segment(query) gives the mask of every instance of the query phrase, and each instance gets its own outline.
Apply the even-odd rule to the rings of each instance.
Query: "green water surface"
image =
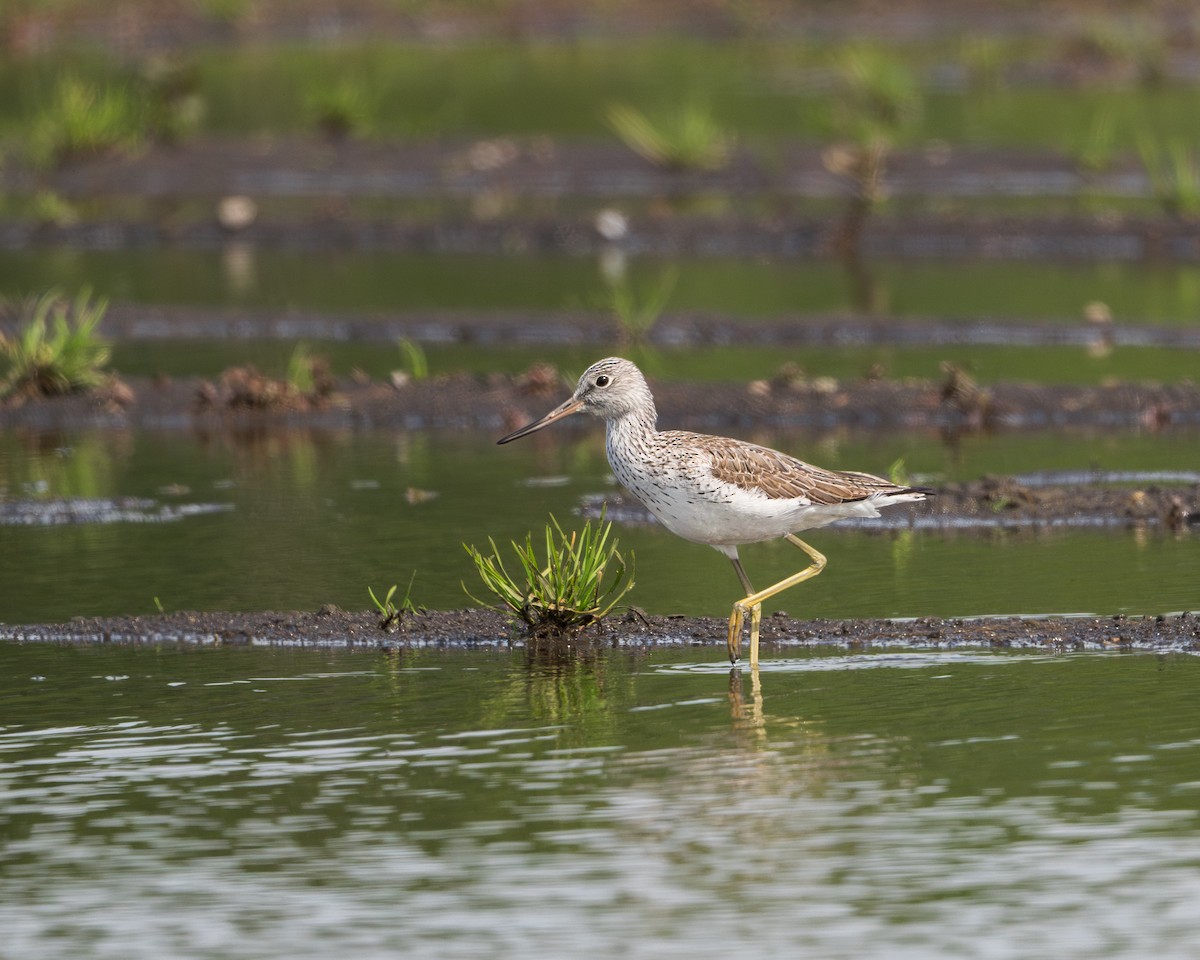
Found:
[[[200,434],[97,432],[51,436],[0,435],[0,497],[32,503],[70,498],[146,497],[158,509],[216,504],[224,510],[164,522],[81,523],[55,526],[0,526],[0,622],[40,622],[72,615],[150,613],[159,601],[166,610],[312,610],[327,602],[355,610],[369,607],[368,585],[380,594],[413,578],[412,599],[435,610],[475,605],[462,589],[481,590],[462,543],[508,542],[542,529],[551,513],[571,525],[582,497],[615,493],[598,426],[583,423],[501,448],[495,433],[363,433],[311,430]],[[1198,607],[1196,537],[1097,529],[968,532],[848,529],[835,526],[809,535],[831,562],[821,577],[779,598],[774,607],[799,616],[846,617],[1068,612],[1154,613]],[[750,437],[826,466],[883,471],[902,457],[908,472],[927,483],[1037,470],[1195,470],[1195,438],[1187,434],[1021,434],[969,437],[950,447],[935,435],[761,434]],[[708,547],[686,543],[657,526],[617,525],[621,544],[636,555],[637,587],[628,599],[651,612],[724,615],[740,592],[729,562]],[[782,541],[745,547],[744,560],[753,583],[773,583],[798,569],[797,551]]]
[[[134,249],[115,251],[62,249],[0,250],[0,293],[14,298],[51,287],[73,290],[87,286],[99,294],[123,301],[220,307],[301,308],[312,311],[513,310],[599,309],[610,301],[609,288],[595,259],[561,256],[404,255],[382,252],[303,252],[238,246],[224,250]],[[637,257],[629,262],[628,282],[644,302],[671,272],[676,275],[667,310],[747,317],[854,311],[890,316],[972,322],[983,318],[1081,324],[1087,303],[1105,302],[1117,322],[1191,325],[1200,314],[1200,266],[1181,263],[942,262],[873,261],[868,268],[868,286],[834,262],[694,257],[674,263]]]
[[[785,140],[827,140],[852,128],[834,95],[836,71],[852,47],[874,47],[912,76],[917,98],[906,121],[888,129],[903,144],[938,142],[1053,148],[1075,154],[1096,143],[1097,117],[1111,126],[1111,149],[1134,151],[1138,135],[1186,136],[1195,93],[1187,83],[1115,84],[1094,87],[1044,84],[966,83],[954,90],[936,82],[940,68],[957,61],[972,69],[965,43],[878,43],[752,39],[718,42],[664,37],[648,39],[449,43],[361,43],[217,47],[192,50],[175,59],[176,87],[196,98],[199,131],[224,135],[313,133],[323,106],[333,101],[357,122],[359,135],[424,139],[510,135],[616,139],[605,118],[610,103],[630,103],[654,117],[669,116],[690,104],[700,104],[724,130],[770,157],[770,144]],[[13,59],[0,67],[0,134],[16,138],[52,103],[55,85],[64,73],[149,94],[173,87],[146,82],[161,67],[75,51],[57,51],[38,57]],[[1039,39],[994,47],[999,68],[1010,57],[1046,59],[1046,45]]]
[[[420,957],[723,956],[745,942],[761,957],[1093,958],[1191,957],[1200,928],[1194,906],[1200,878],[1195,692],[1200,661],[1190,655],[1001,653],[903,650],[794,652],[766,663],[760,683],[685,649],[635,655],[615,650],[568,662],[530,660],[523,651],[419,651],[401,656],[246,649],[88,649],[0,644],[1,921],[6,955],[34,960],[70,955],[103,958]]]

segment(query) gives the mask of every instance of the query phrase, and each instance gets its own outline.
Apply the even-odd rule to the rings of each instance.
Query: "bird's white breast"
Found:
[[[714,545],[731,545],[758,542],[831,523],[850,516],[871,517],[880,515],[871,499],[830,506],[812,504],[804,498],[774,499],[757,490],[747,490],[713,476],[710,458],[703,450],[673,441],[658,434],[627,435],[619,429],[607,431],[607,455],[616,479],[650,510],[668,530],[690,541]]]

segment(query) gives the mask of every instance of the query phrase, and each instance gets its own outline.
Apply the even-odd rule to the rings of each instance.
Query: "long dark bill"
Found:
[[[497,441],[498,444],[503,444],[520,438],[537,431],[556,421],[575,413],[582,409],[583,401],[572,397],[556,408],[541,418],[521,428]]]

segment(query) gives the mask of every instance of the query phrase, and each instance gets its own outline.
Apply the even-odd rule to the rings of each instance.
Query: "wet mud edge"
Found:
[[[1098,386],[1046,385],[1002,382],[983,387],[960,377],[945,382],[880,380],[793,383],[782,377],[753,383],[654,382],[655,396],[662,427],[707,431],[757,427],[815,429],[850,427],[869,429],[938,429],[955,431],[1092,428],[1154,430],[1200,426],[1200,386],[1190,383],[1168,384],[1117,383]],[[132,378],[117,388],[36,401],[0,404],[0,427],[38,431],[89,428],[128,429],[233,429],[302,426],[339,429],[474,429],[507,432],[542,414],[569,393],[553,370],[543,375],[536,368],[521,376],[450,374],[397,386],[380,382],[337,381],[326,396],[261,408],[254,398],[229,397],[226,385],[195,376],[179,380]]]
[[[521,634],[503,615],[487,610],[430,611],[408,616],[394,633],[383,630],[374,612],[351,612],[328,605],[315,612],[204,613],[184,612],[134,617],[78,618],[60,624],[0,625],[0,642],[91,646],[162,647],[281,647],[376,652],[439,649],[491,651],[517,649],[567,658],[588,656],[610,647],[649,654],[657,648],[705,647],[716,662],[724,659],[726,621],[721,618],[647,615],[633,610],[611,618],[573,638],[534,641]],[[1200,652],[1200,615],[1191,611],[1149,616],[1077,616],[821,620],[794,619],[782,613],[765,616],[761,628],[762,650],[765,655],[796,647],[988,648],[1037,649],[1060,651],[1111,649],[1168,652]]]

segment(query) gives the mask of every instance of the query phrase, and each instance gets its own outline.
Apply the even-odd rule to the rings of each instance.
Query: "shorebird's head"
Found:
[[[581,376],[572,397],[541,418],[500,439],[498,443],[506,443],[534,432],[554,422],[577,412],[586,412],[605,420],[615,420],[640,411],[648,411],[652,420],[654,416],[653,398],[644,377],[635,364],[622,358],[609,357],[592,364]]]

